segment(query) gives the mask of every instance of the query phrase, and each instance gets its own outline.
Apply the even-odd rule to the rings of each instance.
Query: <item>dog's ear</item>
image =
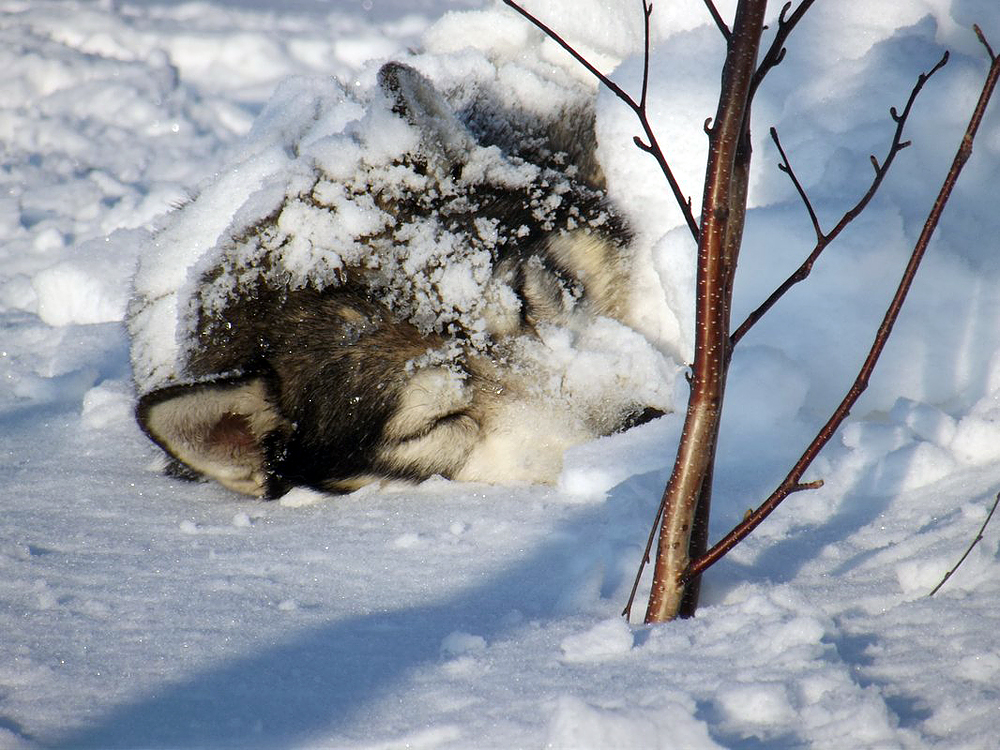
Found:
[[[380,87],[392,105],[392,109],[420,131],[422,144],[432,168],[442,175],[448,174],[456,175],[477,145],[475,139],[431,82],[412,67],[395,61],[383,65],[378,74]]]
[[[200,384],[172,386],[150,393],[140,399],[136,412],[139,423],[148,435],[170,455],[197,473],[216,480],[230,489],[254,496],[274,496],[280,493],[273,478],[269,476],[267,455],[277,438],[288,430],[288,424],[276,409],[264,378],[254,377]]]

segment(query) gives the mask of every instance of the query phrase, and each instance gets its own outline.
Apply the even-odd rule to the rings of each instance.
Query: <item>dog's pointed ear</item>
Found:
[[[197,473],[213,479],[233,490],[258,497],[280,495],[275,479],[269,476],[267,454],[279,436],[287,431],[288,425],[276,408],[263,378],[254,377],[199,384],[172,386],[147,394],[140,399],[136,411],[138,421],[146,433],[172,457]]]
[[[412,67],[398,62],[391,62],[382,66],[377,76],[381,89],[392,104],[392,109],[420,131],[422,138],[422,144],[433,167],[443,174],[455,174],[468,159],[469,154],[477,145],[475,139],[431,82]]]

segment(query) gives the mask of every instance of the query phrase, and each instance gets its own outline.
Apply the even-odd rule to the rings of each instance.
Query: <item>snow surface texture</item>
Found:
[[[507,11],[455,12],[474,2],[246,3],[1,1],[3,192],[0,201],[0,472],[5,508],[0,533],[0,747],[338,747],[991,748],[1000,722],[1000,640],[995,603],[1000,590],[996,525],[937,596],[925,597],[974,536],[1000,484],[1000,255],[996,184],[1000,121],[995,102],[868,394],[807,478],[824,478],[823,490],[797,494],[707,577],[698,618],[659,627],[632,627],[618,619],[679,431],[678,415],[570,451],[558,488],[473,486],[434,480],[417,487],[369,488],[338,499],[296,490],[276,504],[245,501],[214,485],[178,483],[148,469],[156,452],[135,427],[123,316],[138,248],[163,214],[235,160],[257,114],[287,75],[335,74],[349,89],[375,69],[372,63],[421,47],[448,65],[483,52],[563,67],[562,53]],[[868,185],[870,152],[882,157],[892,131],[888,107],[902,105],[915,77],[951,48],[953,61],[926,87],[907,130],[911,140],[867,214],[827,252],[811,279],[791,293],[744,341],[733,360],[711,535],[722,534],[775,483],[845,391],[960,137],[986,68],[969,26],[975,20],[1000,47],[1000,13],[994,0],[870,0],[864,3],[818,3],[791,39],[786,61],[768,77],[755,106],[756,168],[734,317],[752,308],[809,251],[812,228],[764,135],[774,124],[827,229]],[[653,164],[630,144],[637,127],[624,107],[603,92],[598,101],[601,158],[615,197],[632,215],[645,268],[646,332],[685,355],[690,348],[693,247]],[[656,127],[685,189],[698,201],[705,147],[701,125],[713,112],[723,42],[700,1],[657,5],[651,105]],[[581,0],[547,0],[536,7],[624,86],[638,90],[641,11]],[[508,82],[528,100],[548,101],[541,77]],[[234,205],[205,212],[205,227],[225,227]]]

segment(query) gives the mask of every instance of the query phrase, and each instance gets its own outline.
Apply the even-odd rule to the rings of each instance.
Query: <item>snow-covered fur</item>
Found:
[[[566,358],[558,356],[559,342],[590,336],[603,325],[620,328],[627,315],[630,267],[628,227],[606,198],[602,173],[595,158],[594,111],[587,99],[546,119],[481,94],[453,106],[425,77],[409,66],[391,62],[378,72],[380,92],[368,106],[384,113],[379,128],[388,140],[397,127],[399,144],[389,158],[360,151],[347,178],[317,157],[298,165],[294,184],[266,214],[231,231],[195,272],[178,303],[180,350],[176,371],[161,379],[143,376],[143,332],[153,300],[137,295],[130,315],[139,398],[136,415],[145,432],[172,458],[173,468],[183,475],[204,476],[249,495],[275,497],[298,485],[343,492],[382,478],[418,480],[434,475],[473,481],[554,481],[566,446],[625,428],[664,412],[669,404],[638,401],[627,389],[614,387],[583,397],[567,396]],[[359,141],[340,141],[342,151]]]

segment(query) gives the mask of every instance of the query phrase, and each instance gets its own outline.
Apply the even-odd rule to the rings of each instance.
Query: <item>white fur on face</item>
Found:
[[[567,448],[592,438],[593,434],[581,424],[568,422],[564,413],[550,414],[551,406],[532,400],[514,400],[497,407],[490,415],[488,425],[468,455],[464,464],[453,478],[457,480],[493,483],[521,482],[550,484],[556,482],[562,469],[562,455]]]
[[[555,259],[575,276],[586,287],[586,296],[593,312],[618,318],[627,295],[628,279],[619,256],[620,251],[607,237],[582,231],[552,235],[547,244],[547,250]]]
[[[385,434],[388,438],[403,440],[418,436],[427,431],[428,427],[444,417],[464,410],[472,404],[472,394],[465,375],[443,367],[433,367],[417,370],[407,382],[395,413],[386,424]]]
[[[384,434],[392,446],[382,455],[389,463],[402,469],[414,468],[424,473],[441,473],[450,474],[461,464],[479,436],[479,423],[473,415],[467,412],[473,404],[473,389],[469,384],[467,375],[445,368],[434,367],[418,370],[408,381],[395,413],[386,424]]]

